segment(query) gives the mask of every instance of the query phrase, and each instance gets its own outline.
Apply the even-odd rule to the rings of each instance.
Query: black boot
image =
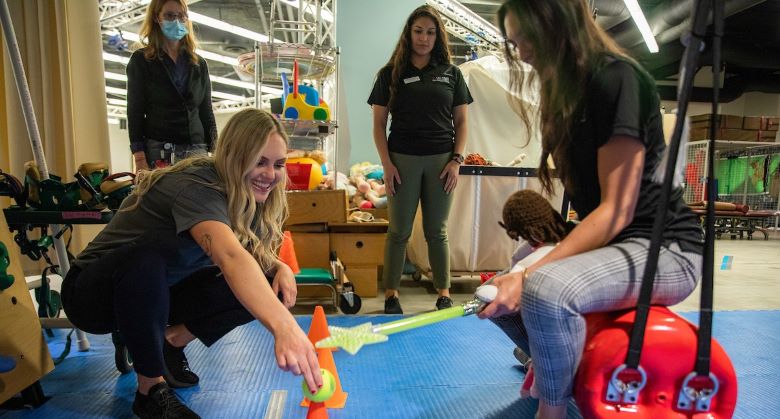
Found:
[[[190,370],[187,358],[184,353],[184,347],[178,348],[171,345],[165,339],[163,351],[165,369],[164,372],[164,378],[171,388],[182,388],[191,387],[199,383],[199,378],[195,373]]]
[[[177,419],[200,419],[200,416],[191,410],[179,400],[174,392],[164,381],[151,387],[147,396],[137,392],[132,407],[133,412],[142,419],[154,419],[158,418]]]
[[[404,314],[401,307],[399,298],[396,296],[392,296],[385,299],[384,312],[386,314]]]

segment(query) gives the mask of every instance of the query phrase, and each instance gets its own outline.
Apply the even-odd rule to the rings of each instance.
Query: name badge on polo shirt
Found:
[[[433,78],[432,76],[432,81],[436,82],[449,83],[449,77],[447,76],[434,76]]]
[[[417,82],[421,80],[419,76],[414,76],[412,77],[406,78],[403,80],[405,84],[409,84],[415,82]]]

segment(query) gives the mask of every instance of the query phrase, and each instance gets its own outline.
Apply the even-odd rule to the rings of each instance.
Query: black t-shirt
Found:
[[[663,133],[659,98],[652,78],[645,72],[631,63],[611,57],[605,57],[603,63],[592,75],[588,84],[585,99],[575,115],[571,132],[572,138],[572,148],[569,154],[572,158],[572,171],[574,190],[566,192],[571,196],[572,205],[582,220],[600,204],[600,189],[597,168],[597,150],[613,136],[622,135],[633,137],[642,142],[646,149],[644,166],[634,220],[612,242],[617,242],[633,237],[650,238],[657,204],[660,198],[662,185],[653,178],[663,179],[664,166],[660,165],[666,149]],[[663,236],[665,245],[677,240],[683,250],[701,254],[703,237],[697,218],[682,200],[682,188],[674,188],[672,194],[667,213]],[[662,176],[655,175],[658,170]]]
[[[388,149],[392,152],[414,155],[427,155],[447,153],[453,151],[455,133],[453,119],[453,109],[457,106],[474,102],[462,74],[458,67],[448,63],[439,64],[432,62],[427,66],[420,70],[409,64],[403,73],[393,105],[389,111],[391,115],[390,134],[388,140]],[[371,105],[389,106],[390,88],[392,67],[386,66],[379,73],[367,102]]]

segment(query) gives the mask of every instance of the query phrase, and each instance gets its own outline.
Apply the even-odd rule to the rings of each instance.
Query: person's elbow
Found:
[[[215,251],[210,255],[212,262],[220,268],[224,272],[228,271],[232,268],[241,266],[245,266],[247,262],[253,260],[250,254],[244,249],[240,247],[228,246],[229,247],[219,249]]]

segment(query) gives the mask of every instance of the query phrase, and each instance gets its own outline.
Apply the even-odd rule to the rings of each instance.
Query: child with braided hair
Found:
[[[546,198],[533,190],[525,189],[513,193],[505,202],[502,212],[502,221],[498,222],[512,240],[525,240],[513,254],[510,266],[507,270],[498,273],[497,276],[524,271],[551,251],[574,227],[574,223],[564,221],[559,212],[555,210]],[[514,351],[514,355],[527,371],[521,387],[521,398],[531,397],[538,398],[538,391],[534,383],[534,378],[529,347],[518,346]],[[504,327],[506,322],[512,322],[516,320],[508,317],[498,317],[490,319],[507,333],[518,328]],[[519,341],[510,335],[514,342]],[[528,342],[526,338],[519,342]]]

